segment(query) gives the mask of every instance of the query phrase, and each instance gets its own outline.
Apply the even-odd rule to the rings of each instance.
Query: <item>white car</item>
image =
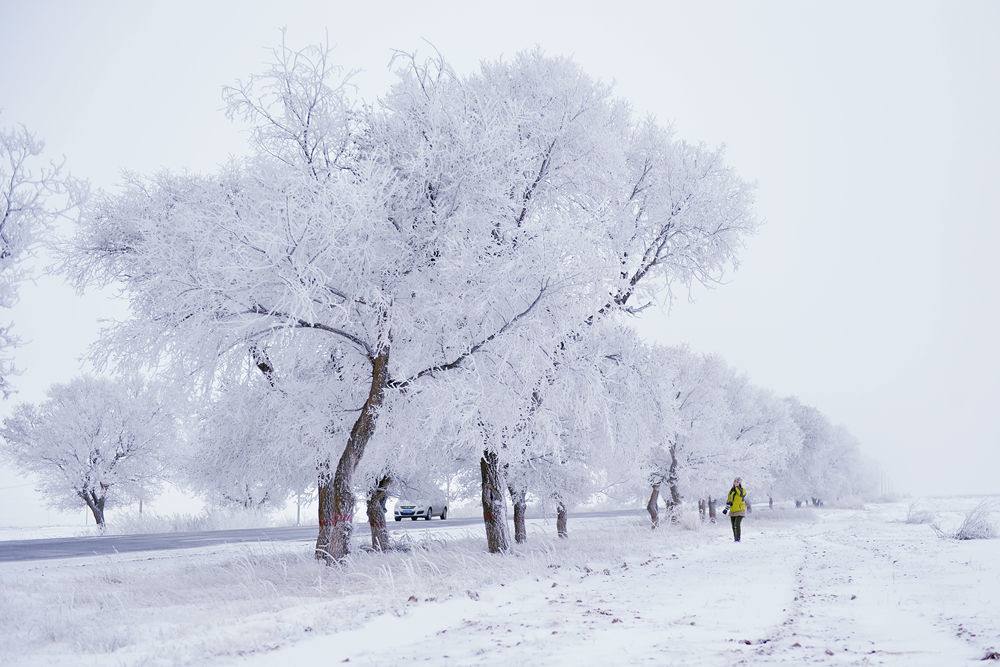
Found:
[[[409,518],[414,521],[420,518],[429,520],[438,515],[442,520],[446,520],[448,510],[446,500],[439,498],[435,500],[427,501],[422,500],[418,501],[401,500],[396,506],[394,512],[394,517],[395,521],[400,521],[404,518]]]

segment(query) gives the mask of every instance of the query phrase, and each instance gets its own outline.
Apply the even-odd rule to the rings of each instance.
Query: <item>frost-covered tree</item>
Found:
[[[875,487],[872,465],[861,456],[858,439],[846,427],[834,425],[818,408],[801,403],[795,397],[785,399],[789,412],[802,432],[802,446],[776,474],[775,487],[777,494],[792,498],[798,506],[804,502],[819,504],[824,501],[852,495],[863,495],[873,492]]]
[[[75,207],[81,200],[85,192],[84,184],[67,176],[61,163],[46,163],[42,158],[44,143],[23,126],[6,128],[0,126],[0,309],[12,308],[18,297],[18,284],[25,276],[24,262],[50,230],[55,219]],[[0,394],[7,398],[13,390],[9,378],[15,371],[11,354],[18,341],[9,323],[0,326]]]
[[[789,496],[799,504],[804,500],[818,499],[824,497],[823,488],[824,482],[834,461],[832,459],[834,453],[833,426],[822,412],[811,406],[803,404],[794,398],[786,399],[791,414],[803,434],[803,445],[798,454],[792,457],[780,475],[777,486],[780,494]]]
[[[834,462],[827,476],[824,495],[816,497],[832,499],[850,497],[868,497],[874,494],[877,488],[877,479],[874,463],[866,458],[861,452],[859,439],[843,425],[834,426],[833,438],[836,454]]]
[[[755,489],[763,493],[770,489],[779,471],[802,447],[803,434],[793,418],[786,402],[778,398],[771,392],[751,383],[745,374],[735,373],[729,377],[725,386],[727,420],[723,433],[726,455],[721,463],[701,472],[696,489],[700,494],[724,492],[736,475],[742,477],[753,498]]]
[[[718,357],[697,354],[684,347],[658,348],[650,374],[650,385],[657,395],[657,408],[674,419],[661,431],[658,438],[647,443],[649,448],[644,472],[649,484],[650,492],[647,507],[654,528],[658,522],[658,501],[663,485],[669,494],[666,507],[671,510],[682,502],[685,482],[689,485],[730,456],[724,429],[729,416],[725,393],[725,385],[731,371]]]
[[[557,514],[557,535],[567,537],[568,509],[577,501],[587,496],[591,472],[599,466],[603,447],[609,452],[614,445],[606,436],[606,395],[600,375],[600,361],[587,355],[562,358],[563,362],[553,370],[545,402],[537,406],[531,406],[530,397],[515,389],[509,392],[511,396],[521,396],[528,400],[521,406],[530,417],[507,431],[501,443],[504,465],[503,472],[512,503],[515,541],[521,543],[527,541],[526,506],[529,492],[545,505],[554,506]]]
[[[524,518],[525,496],[529,492],[545,504],[555,505],[557,514],[557,535],[567,536],[568,510],[575,504],[628,481],[626,471],[636,466],[649,441],[657,437],[666,417],[657,411],[645,375],[649,370],[651,348],[641,342],[631,329],[605,321],[594,323],[589,335],[562,349],[546,378],[544,400],[534,400],[530,405],[530,420],[520,438],[508,438],[508,457],[507,479],[514,508],[515,540],[521,542],[528,538]]]
[[[56,508],[72,508],[85,504],[91,511],[98,526],[104,529],[106,509],[112,504],[149,496],[161,480],[165,457],[175,437],[175,422],[165,404],[169,403],[159,391],[138,384],[85,376],[65,384],[53,385],[44,401],[36,405],[22,404],[4,421],[2,435],[4,454],[16,467],[39,476],[41,490]]]

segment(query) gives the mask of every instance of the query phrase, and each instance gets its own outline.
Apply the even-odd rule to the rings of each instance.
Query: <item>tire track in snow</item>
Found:
[[[810,546],[805,536],[798,536],[797,540],[800,550],[798,563],[795,569],[793,596],[790,602],[785,616],[780,625],[776,626],[768,637],[756,640],[758,646],[755,652],[757,658],[773,655],[780,646],[786,648],[791,642],[787,638],[795,636],[794,628],[797,621],[803,612],[806,583],[806,572],[808,564]],[[742,664],[752,664],[756,660],[750,660],[745,658]]]
[[[968,648],[943,628],[916,610],[896,584],[896,559],[888,545],[882,542],[878,530],[867,536],[858,534],[859,523],[848,519],[843,527],[822,522],[802,537],[803,558],[796,576],[796,595],[787,619],[775,631],[773,638],[757,650],[756,664],[800,664],[807,661],[828,664],[874,665],[906,663],[910,667],[953,664],[973,657]]]

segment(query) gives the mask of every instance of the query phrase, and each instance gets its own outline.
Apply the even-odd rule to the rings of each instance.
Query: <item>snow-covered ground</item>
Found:
[[[940,538],[928,525],[906,524],[907,504],[873,505],[864,510],[757,510],[744,524],[744,541],[732,543],[727,522],[701,527],[696,520],[650,532],[639,519],[593,519],[570,521],[570,540],[552,540],[553,527],[539,520],[530,523],[531,541],[506,557],[483,554],[481,531],[459,528],[429,533],[408,552],[356,555],[345,565],[332,568],[314,564],[304,543],[272,544],[46,562],[11,563],[0,566],[0,662],[7,664],[181,664],[284,665],[310,662],[362,664],[658,664],[707,665],[803,663],[941,665],[975,661],[1000,646],[996,607],[1000,594],[1000,540],[957,542]],[[955,522],[975,500],[934,501],[942,526]]]

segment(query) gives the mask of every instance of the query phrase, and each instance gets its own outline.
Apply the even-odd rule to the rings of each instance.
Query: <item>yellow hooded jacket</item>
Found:
[[[746,490],[741,486],[731,488],[727,498],[726,504],[730,511],[730,515],[735,516],[744,516],[746,512]]]

